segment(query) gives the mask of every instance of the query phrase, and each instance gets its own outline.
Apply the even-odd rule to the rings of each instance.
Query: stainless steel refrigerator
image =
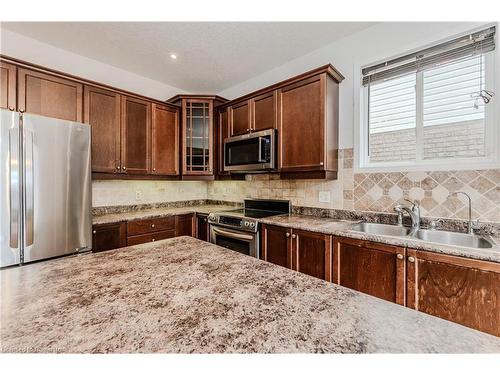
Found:
[[[1,252],[1,267],[5,267],[78,252],[91,249],[91,161],[90,152],[91,146],[90,125],[29,114],[15,112],[1,109],[0,122],[0,171],[1,175],[0,194],[1,224],[0,240]]]

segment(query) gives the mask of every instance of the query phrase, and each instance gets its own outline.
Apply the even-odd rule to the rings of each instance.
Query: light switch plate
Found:
[[[318,198],[319,202],[324,203],[329,203],[331,200],[331,195],[330,191],[319,191],[319,195]]]
[[[137,190],[135,193],[135,200],[137,201],[141,201],[143,197],[142,192],[143,191]]]

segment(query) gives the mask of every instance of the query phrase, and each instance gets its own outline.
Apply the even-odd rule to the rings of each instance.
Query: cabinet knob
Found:
[[[119,170],[120,170],[120,166],[116,166],[116,169]]]
[[[250,128],[247,128],[246,131],[249,132],[250,130]]]
[[[154,239],[153,237],[152,242],[155,242],[155,238]]]
[[[156,168],[153,168],[153,171],[156,171]]]
[[[290,233],[288,231],[286,234],[286,237],[290,237]]]
[[[207,222],[207,218],[204,218],[204,222]]]
[[[155,226],[155,224],[151,224],[151,228],[154,228]]]
[[[7,108],[11,111],[14,111],[16,109],[12,106],[10,106]]]
[[[415,262],[415,258],[411,256],[409,258],[408,256],[408,260],[410,263],[414,263]]]
[[[124,166],[123,165],[122,170],[126,170],[126,167]]]
[[[96,230],[93,230],[92,233],[95,234],[96,234]]]
[[[319,165],[322,166],[324,165],[324,162],[320,162]]]
[[[20,113],[24,113],[26,111],[24,109],[20,109],[19,111]]]
[[[297,237],[296,234],[292,234],[292,239],[295,239]]]
[[[401,254],[397,254],[397,259],[403,260],[402,259],[405,257]]]

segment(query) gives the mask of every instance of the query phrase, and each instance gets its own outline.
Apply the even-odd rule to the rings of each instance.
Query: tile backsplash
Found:
[[[339,172],[338,179],[333,181],[317,180],[280,180],[278,174],[261,174],[247,175],[245,181],[93,181],[93,207],[180,201],[202,199],[236,202],[240,202],[245,198],[291,199],[293,206],[299,206],[375,212],[392,212],[395,204],[404,202],[404,198],[420,200],[422,216],[462,219],[467,218],[467,205],[465,197],[448,197],[449,193],[458,190],[467,192],[472,197],[473,219],[492,222],[500,222],[500,169],[455,171],[368,173],[353,173],[353,149],[339,150]]]
[[[141,181],[119,180],[108,180],[104,181],[92,181],[92,207],[145,204],[152,203],[166,202],[207,199],[207,191],[206,182],[202,181],[151,181],[147,180]]]

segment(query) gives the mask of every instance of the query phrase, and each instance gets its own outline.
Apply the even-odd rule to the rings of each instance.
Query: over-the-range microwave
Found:
[[[228,138],[224,140],[224,170],[226,171],[243,173],[248,172],[270,171],[276,169],[276,129],[266,130]]]

